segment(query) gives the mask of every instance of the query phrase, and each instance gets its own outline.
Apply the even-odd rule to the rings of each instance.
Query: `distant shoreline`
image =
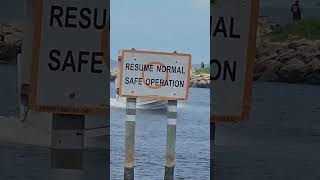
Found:
[[[9,24],[14,25],[19,27],[23,26],[24,22],[25,21],[21,19],[11,18],[6,18],[0,17],[0,24]]]
[[[261,8],[259,12],[259,15],[262,16],[266,16],[273,20],[274,22],[282,25],[286,24],[291,23],[292,19],[292,15],[290,11],[290,6],[286,7],[272,7],[266,6],[262,8]],[[318,13],[320,10],[320,3],[319,6],[313,7],[302,7],[302,17],[305,18],[319,18],[320,20],[320,14]]]

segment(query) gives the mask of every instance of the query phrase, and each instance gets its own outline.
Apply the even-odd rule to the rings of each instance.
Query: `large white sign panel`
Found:
[[[230,121],[234,122],[247,120],[250,112],[251,86],[253,66],[254,62],[256,29],[258,10],[258,0],[215,0],[211,5],[211,62],[211,105],[212,121]]]
[[[190,70],[191,64],[191,54],[185,54],[143,51],[127,50],[123,50],[120,68],[119,95],[128,97],[139,98],[163,99],[170,100],[187,100],[189,93]]]
[[[88,113],[106,113],[108,97],[108,79],[109,73],[108,69],[109,53],[109,0],[37,0],[36,7],[37,15],[37,19],[34,25],[34,31],[33,54],[31,106],[33,110],[38,111],[87,114]]]

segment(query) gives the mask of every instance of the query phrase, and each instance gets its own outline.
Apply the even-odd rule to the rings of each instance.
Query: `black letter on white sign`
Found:
[[[78,18],[77,17],[77,16],[73,14],[70,13],[73,11],[77,11],[77,8],[75,7],[67,7],[66,10],[65,26],[65,27],[70,28],[75,28],[77,27],[76,24],[73,24],[68,21]]]
[[[59,56],[61,55],[59,51],[55,49],[53,49],[52,51],[51,49],[49,56],[51,60],[52,61],[56,63],[56,66],[52,66],[54,65],[51,63],[48,64],[50,70],[55,71],[59,69],[60,67],[60,62],[58,58],[56,57],[54,57],[54,53],[55,54],[58,56]]]
[[[234,34],[234,19],[232,16],[231,20],[230,33],[230,37],[233,38],[240,38],[240,35],[238,34]]]
[[[86,23],[85,23],[81,21],[79,21],[79,24],[81,28],[85,29],[89,28],[91,23],[89,15],[91,14],[91,10],[88,8],[84,8],[80,11],[80,15],[83,20],[86,20]]]
[[[65,71],[66,67],[71,67],[74,73],[76,70],[76,69],[72,53],[72,51],[68,51],[66,58],[62,67],[61,71]],[[70,63],[68,63],[68,62],[70,58]]]
[[[78,68],[78,72],[81,72],[82,66],[82,64],[87,64],[88,62],[88,60],[83,59],[83,57],[84,55],[89,56],[90,54],[91,53],[87,52],[80,51],[79,54],[79,61]]]
[[[216,59],[212,59],[210,63],[211,67],[213,66],[211,65],[215,65],[213,64],[217,65],[217,68],[210,68],[212,69],[211,72],[210,80],[216,80],[220,77],[221,71],[221,66],[220,62]],[[213,73],[212,72],[214,71],[215,69],[217,73],[213,76],[212,77]]]
[[[102,64],[102,60],[101,59],[103,59],[103,53],[101,52],[93,52],[92,55],[91,70],[92,73],[102,73],[102,70],[100,69],[95,69],[94,65],[97,64]],[[101,57],[100,59],[100,61],[95,58],[98,57],[96,56]]]
[[[217,34],[218,33],[223,33],[224,37],[228,38],[226,37],[228,37],[225,25],[224,19],[223,17],[219,17],[216,27],[214,31],[213,37],[214,35],[214,38]]]
[[[98,22],[98,11],[97,7],[94,11],[94,25],[96,28],[97,29],[103,29],[106,23],[106,12],[107,14],[106,9],[104,9],[103,14],[103,19],[102,24],[99,25]]]
[[[236,61],[233,62],[233,68],[232,72],[231,69],[230,65],[228,61],[225,61],[224,64],[224,69],[223,80],[226,80],[227,72],[227,70],[231,80],[234,81],[235,81],[236,77]]]
[[[50,26],[53,26],[54,17],[55,18],[59,26],[62,27],[63,25],[61,19],[60,19],[63,13],[63,11],[62,7],[58,6],[52,6],[51,9],[50,22]],[[58,12],[55,11],[58,10]]]

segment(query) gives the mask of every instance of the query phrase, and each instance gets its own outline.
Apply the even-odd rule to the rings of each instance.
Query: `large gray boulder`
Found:
[[[260,78],[259,76],[259,80],[268,81],[275,81],[279,80],[279,78],[278,74],[279,70],[283,65],[284,64],[280,62],[275,60],[269,60],[271,61],[264,62],[264,66],[265,70],[262,72]]]
[[[303,61],[296,58],[294,58],[286,63],[285,65],[281,67],[279,71],[280,81],[291,82],[293,83],[298,82],[303,82],[304,78],[304,72],[305,64]]]
[[[6,63],[15,64],[16,60],[17,54],[21,52],[21,46],[23,37],[22,30],[22,29],[10,24],[0,24],[0,63]]]

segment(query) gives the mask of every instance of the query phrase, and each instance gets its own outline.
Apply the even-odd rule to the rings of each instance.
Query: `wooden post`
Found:
[[[127,98],[126,101],[126,125],[125,144],[125,156],[124,175],[124,180],[133,180],[134,178],[134,165],[135,145],[135,129],[136,121],[135,123],[136,115],[136,98]]]
[[[53,114],[52,119],[52,130],[51,153],[51,175],[53,180],[62,180],[66,179],[71,180],[79,180],[83,179],[84,175],[83,168],[83,162],[84,136],[84,125],[85,115],[60,114]]]
[[[168,117],[167,126],[167,143],[166,156],[166,160],[165,173],[164,180],[173,180],[174,178],[175,155],[176,141],[176,129],[177,109],[177,100],[170,100],[168,101],[167,114],[167,119]]]
[[[215,179],[215,171],[216,173],[215,169],[216,167],[215,160],[215,139],[216,123],[214,122],[210,122],[210,179],[213,180]]]

